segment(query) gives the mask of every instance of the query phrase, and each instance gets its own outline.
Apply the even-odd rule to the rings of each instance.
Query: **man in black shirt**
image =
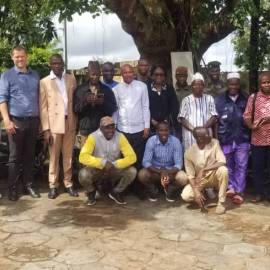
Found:
[[[98,61],[89,61],[88,72],[89,80],[76,88],[74,96],[74,112],[78,114],[79,126],[79,132],[81,136],[81,146],[83,145],[88,135],[98,129],[99,125],[100,119],[105,116],[112,116],[113,112],[117,109],[115,98],[113,93],[111,89],[107,86],[100,82],[101,71]]]

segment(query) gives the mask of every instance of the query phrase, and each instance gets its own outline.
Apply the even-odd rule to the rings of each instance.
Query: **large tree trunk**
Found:
[[[258,78],[259,62],[258,57],[259,37],[259,16],[260,4],[260,0],[253,0],[254,6],[256,10],[252,16],[251,19],[250,38],[249,47],[250,45],[249,56],[249,84],[250,92],[257,92],[258,90]]]
[[[105,0],[105,5],[110,9],[117,14],[121,21],[123,29],[132,36],[141,56],[148,59],[152,64],[161,63],[169,69],[171,65],[170,58],[171,51],[192,51],[195,56],[198,65],[205,51],[214,43],[224,38],[234,30],[234,26],[230,20],[228,15],[239,1],[235,0],[227,1],[228,5],[215,14],[211,23],[199,21],[194,10],[200,10],[203,1],[185,0],[186,1],[163,0]],[[196,28],[199,38],[197,49],[192,43],[192,32]]]

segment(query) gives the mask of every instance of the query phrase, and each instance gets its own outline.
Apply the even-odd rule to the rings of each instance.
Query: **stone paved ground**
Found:
[[[197,209],[193,209],[180,202],[172,204],[166,203],[162,198],[156,203],[141,201],[133,197],[128,197],[128,206],[117,206],[109,200],[100,199],[95,207],[87,207],[84,203],[84,196],[82,192],[79,198],[70,198],[67,194],[63,194],[55,200],[48,200],[45,191],[40,199],[34,200],[24,196],[16,203],[9,202],[6,198],[0,200],[0,269],[11,270],[15,269],[30,270],[46,269],[65,270],[154,270],[208,269],[219,270],[270,270],[270,204],[254,206],[248,203],[238,208],[230,209],[225,216],[215,216],[213,207],[208,214],[202,214]]]

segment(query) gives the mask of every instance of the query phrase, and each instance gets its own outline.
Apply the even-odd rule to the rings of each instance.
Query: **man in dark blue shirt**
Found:
[[[239,73],[229,73],[227,77],[227,88],[226,92],[218,96],[215,101],[219,119],[218,130],[218,138],[224,154],[226,157],[227,166],[229,171],[229,182],[227,196],[232,197],[233,202],[239,204],[243,202],[243,194],[246,183],[246,176],[248,161],[250,134],[248,127],[244,124],[243,115],[247,102],[248,95],[241,90],[240,85],[240,77]]]
[[[14,63],[14,67],[2,74],[0,82],[0,110],[3,118],[4,126],[8,134],[9,144],[9,179],[8,183],[9,187],[9,191],[8,198],[13,201],[18,201],[18,191],[17,193],[18,180],[20,177],[20,170],[22,167],[22,178],[25,190],[31,197],[36,198],[41,196],[32,189],[33,177],[33,171],[35,147],[39,124],[39,115],[38,94],[39,76],[36,72],[27,67],[27,52],[25,48],[21,46],[17,46],[12,51],[12,59]]]

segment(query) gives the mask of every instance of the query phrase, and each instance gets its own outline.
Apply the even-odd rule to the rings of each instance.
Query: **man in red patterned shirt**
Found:
[[[259,202],[266,199],[270,200],[270,186],[265,187],[265,177],[264,173],[266,168],[269,178],[270,176],[270,72],[265,72],[260,75],[259,80],[259,92],[250,96],[247,105],[246,109],[243,116],[246,124],[251,129],[252,133],[251,141],[252,159],[252,166],[254,186],[256,195],[252,201],[255,202]]]

